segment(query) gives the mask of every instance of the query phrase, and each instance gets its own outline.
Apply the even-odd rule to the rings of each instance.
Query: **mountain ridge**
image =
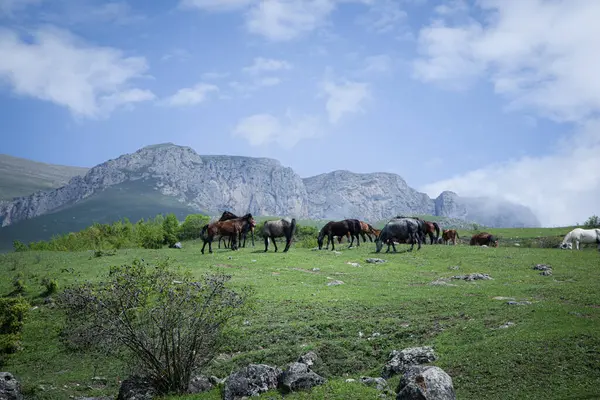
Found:
[[[337,170],[302,179],[292,168],[283,166],[280,161],[272,158],[222,155],[199,155],[192,148],[171,143],[162,143],[144,147],[92,167],[85,175],[72,177],[66,185],[46,192],[37,192],[0,205],[0,223],[5,226],[70,207],[108,187],[135,180],[155,180],[155,188],[160,194],[173,197],[191,209],[205,210],[216,214],[225,209],[235,210],[240,213],[251,212],[256,215],[292,215],[298,218],[314,219],[341,218],[359,218],[367,220],[382,220],[398,214],[427,214],[469,220],[488,226],[501,225],[508,227],[523,226],[539,226],[539,221],[527,207],[494,199],[463,198],[447,190],[434,199],[410,187],[400,175],[387,172],[355,173],[347,170]],[[491,214],[487,212],[487,203],[498,205]],[[511,215],[517,211],[518,219]]]

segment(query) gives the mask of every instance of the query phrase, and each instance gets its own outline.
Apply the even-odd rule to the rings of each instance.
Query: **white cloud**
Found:
[[[596,118],[600,110],[600,81],[596,76],[600,66],[600,59],[596,55],[596,39],[600,34],[600,3],[592,1],[515,1],[483,0],[478,3],[484,24],[468,14],[472,10],[462,2],[456,2],[450,7],[437,7],[437,20],[419,33],[419,49],[421,57],[414,62],[415,77],[426,82],[432,82],[458,89],[465,89],[477,79],[487,79],[492,83],[496,93],[509,100],[508,111],[522,110],[530,124],[537,124],[535,117],[545,117],[560,122],[571,122],[576,128],[556,146],[557,150],[551,154],[537,157],[525,157],[496,165],[492,165],[446,180],[428,185],[424,189],[433,196],[446,189],[452,190],[462,195],[485,195],[502,197],[529,206],[544,225],[565,225],[583,221],[591,214],[598,213],[597,205],[600,191],[600,121]]]
[[[145,57],[125,57],[120,50],[109,47],[100,47],[85,43],[66,31],[54,28],[47,27],[36,31],[30,41],[22,40],[16,33],[5,29],[0,29],[0,81],[6,82],[16,94],[52,102],[68,108],[75,115],[87,117],[104,117],[117,105],[149,100],[153,98],[152,92],[130,87],[130,82],[136,78],[143,77],[148,68]]]
[[[294,147],[299,141],[320,135],[320,130],[318,118],[311,116],[295,116],[289,110],[284,117],[280,119],[270,114],[259,114],[253,115],[242,120],[237,124],[232,133],[232,136],[244,138],[253,146],[260,146],[275,143],[286,149]]]
[[[244,72],[249,74],[256,75],[265,72],[271,72],[283,70],[288,70],[292,68],[292,65],[288,62],[284,60],[270,59],[261,57],[257,57],[253,59],[253,64],[250,66],[242,68]]]
[[[179,5],[183,8],[196,8],[216,12],[221,12],[237,10],[242,9],[251,4],[255,2],[255,0],[182,0]]]
[[[196,105],[205,101],[211,93],[219,91],[219,88],[215,85],[203,83],[198,83],[193,87],[180,89],[174,94],[166,98],[163,102],[165,105],[174,107],[189,106]]]
[[[401,26],[404,30],[403,22],[407,19],[407,13],[402,9],[398,0],[377,0],[368,2],[372,5],[365,15],[358,17],[358,23],[377,33],[387,33]]]
[[[414,64],[416,77],[424,81],[441,83],[458,82],[464,87],[474,79],[484,76],[491,81],[496,92],[511,100],[510,109],[530,109],[559,121],[577,121],[595,114],[600,108],[600,81],[597,77],[597,72],[600,68],[600,58],[596,56],[597,42],[596,38],[600,36],[600,2],[590,1],[512,1],[486,0],[478,3],[486,14],[486,24],[481,23],[470,17],[463,23],[451,25],[446,19],[438,19],[419,33],[419,49],[422,56]]]
[[[586,123],[574,136],[562,142],[555,153],[544,157],[526,157],[500,164],[487,166],[453,178],[427,185],[421,189],[434,198],[444,190],[451,190],[462,196],[490,196],[516,202],[528,206],[545,226],[563,226],[585,221],[589,216],[599,212],[600,184],[600,119]]]
[[[338,123],[341,118],[346,114],[358,113],[364,111],[363,104],[366,100],[370,98],[370,89],[369,84],[365,83],[350,81],[346,80],[339,84],[330,80],[323,82],[323,94],[327,97],[326,108],[330,122],[334,124]]]

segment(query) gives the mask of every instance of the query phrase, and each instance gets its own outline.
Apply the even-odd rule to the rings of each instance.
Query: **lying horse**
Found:
[[[414,247],[414,243],[418,243],[418,251],[421,247],[421,238],[419,233],[420,225],[417,219],[410,218],[394,218],[387,223],[381,231],[375,242],[376,244],[376,253],[380,252],[384,243],[388,244],[388,248],[386,252],[389,252],[390,244],[393,248],[393,252],[397,252],[395,245],[394,240],[410,242],[411,243],[411,247],[409,251],[412,251]]]
[[[576,248],[578,250],[580,250],[580,243],[586,244],[597,243],[598,245],[598,249],[600,252],[600,229],[589,229],[575,228],[566,235],[563,240],[559,247],[562,249],[573,249],[573,242],[575,242]]]
[[[231,250],[237,250],[237,241],[246,225],[255,226],[256,223],[250,212],[242,217],[223,221],[219,221],[206,225],[202,228],[201,235],[203,242],[203,246],[200,253],[204,254],[204,251],[207,241],[209,245],[209,253],[212,253],[212,242],[215,236],[229,236],[231,239]]]
[[[449,229],[447,230],[443,230],[442,235],[442,243],[448,245],[451,240],[453,245],[456,245],[456,239],[460,239],[458,232],[454,229]]]
[[[336,236],[340,237],[349,234],[351,237],[351,241],[348,248],[352,247],[355,236],[357,241],[357,246],[360,245],[359,235],[361,231],[360,222],[356,219],[347,219],[339,221],[329,221],[320,231],[317,240],[319,250],[322,249],[324,237],[327,236],[328,240],[326,248],[327,250],[330,242],[332,245],[332,250],[335,250],[333,237]]]
[[[266,253],[268,251],[269,239],[271,239],[275,248],[276,253],[278,249],[276,243],[275,238],[280,237],[286,237],[286,245],[283,252],[287,252],[291,244],[292,238],[296,228],[296,222],[295,218],[290,219],[286,218],[273,221],[265,221],[263,226],[262,235],[264,239]]]
[[[498,247],[498,239],[494,236],[486,232],[483,232],[473,235],[470,241],[470,245],[478,245],[480,246],[485,245],[493,247]]]

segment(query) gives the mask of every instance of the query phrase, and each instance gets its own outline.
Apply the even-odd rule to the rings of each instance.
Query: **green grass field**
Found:
[[[13,277],[21,273],[28,288],[27,297],[37,306],[31,310],[24,328],[23,350],[13,356],[2,369],[14,373],[21,381],[31,399],[64,399],[70,396],[117,395],[120,380],[127,376],[120,363],[102,356],[69,353],[58,342],[61,318],[56,310],[43,304],[41,279],[47,276],[57,279],[61,289],[77,280],[97,280],[105,276],[110,265],[129,263],[136,257],[149,261],[167,258],[199,275],[210,270],[221,270],[233,276],[232,285],[251,285],[256,291],[257,311],[247,316],[245,324],[235,329],[236,335],[207,373],[223,377],[247,363],[264,363],[281,366],[309,350],[317,352],[324,362],[318,373],[328,378],[328,383],[309,392],[285,396],[290,399],[376,399],[379,392],[345,380],[363,375],[378,376],[391,350],[424,345],[432,345],[440,358],[434,363],[452,376],[458,399],[600,399],[600,282],[597,278],[600,267],[600,254],[593,249],[578,251],[517,247],[483,248],[467,246],[427,246],[411,253],[373,255],[374,244],[367,243],[351,250],[344,244],[335,247],[341,254],[292,247],[287,254],[262,252],[263,246],[259,239],[255,246],[234,252],[223,249],[204,255],[200,254],[200,242],[186,242],[183,249],[144,250],[138,249],[118,250],[114,256],[94,257],[92,251],[75,253],[41,252],[0,254],[0,294],[9,294]],[[501,237],[535,238],[540,235],[557,236],[568,232],[568,228],[554,230],[544,229],[511,230],[497,233]],[[488,273],[494,280],[469,281],[449,280],[450,285],[430,285],[435,280],[473,272]],[[554,275],[544,277],[531,267],[539,263],[550,264]],[[186,397],[190,399],[220,399],[219,388],[209,393]],[[529,305],[509,305],[498,296],[530,301]],[[375,256],[388,260],[383,264],[367,264],[364,259]],[[107,385],[99,385],[91,379],[96,376],[107,378]],[[282,398],[276,392],[260,396],[266,399]],[[342,286],[326,286],[333,279],[344,281]],[[390,378],[390,387],[395,388],[399,377]],[[509,322],[515,324],[503,330],[498,327]],[[348,262],[359,262],[358,268]]]

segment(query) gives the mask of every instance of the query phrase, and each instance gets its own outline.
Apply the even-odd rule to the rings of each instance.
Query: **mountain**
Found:
[[[191,148],[168,143],[145,147],[131,154],[126,154],[93,167],[84,176],[76,175],[64,186],[45,192],[37,192],[0,205],[0,221],[3,227],[17,226],[44,217],[54,219],[53,225],[58,227],[62,220],[74,219],[81,224],[95,220],[131,216],[142,202],[146,212],[175,209],[181,212],[203,212],[216,215],[226,209],[238,214],[251,212],[255,215],[285,215],[313,219],[327,218],[336,219],[351,217],[372,221],[389,218],[398,214],[426,214],[465,219],[489,226],[540,226],[530,209],[495,199],[475,198],[463,198],[452,192],[444,192],[435,200],[413,189],[398,175],[387,173],[358,174],[347,171],[336,171],[303,179],[290,168],[273,159],[215,155],[200,156]],[[73,221],[66,221],[63,227],[71,226]],[[0,234],[7,234],[6,228],[2,228]]]
[[[84,176],[90,168],[64,166],[37,162],[21,158],[13,157],[8,155],[0,154],[0,202],[11,200],[16,197],[29,195],[36,191],[54,189],[65,185],[73,176]]]

